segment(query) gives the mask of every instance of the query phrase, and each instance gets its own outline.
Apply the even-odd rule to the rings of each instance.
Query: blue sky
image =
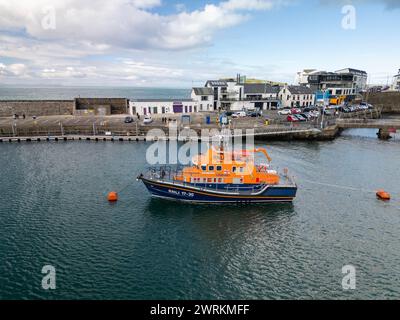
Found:
[[[87,85],[188,87],[201,84],[208,79],[231,76],[241,73],[247,76],[292,83],[297,72],[307,67],[329,71],[350,67],[366,70],[370,75],[370,83],[385,84],[400,68],[398,32],[400,28],[400,1],[386,0],[377,1],[367,0],[340,1],[320,0],[265,0],[185,1],[139,0],[94,0],[90,1],[74,0],[20,0],[16,6],[11,0],[0,0],[0,83],[16,85]],[[356,19],[355,28],[346,30],[342,26],[343,17],[342,8],[347,5],[354,6]]]

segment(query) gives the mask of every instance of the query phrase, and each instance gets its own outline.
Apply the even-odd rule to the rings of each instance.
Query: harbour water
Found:
[[[150,143],[54,142],[10,144],[0,144],[0,299],[298,299],[379,299],[400,299],[400,140],[378,141],[373,130],[350,131],[333,142],[274,142],[266,144],[276,166],[289,168],[299,184],[298,197],[293,205],[217,206],[191,205],[152,199],[141,183],[134,178],[146,168],[145,152]],[[52,264],[57,270],[57,289],[47,292],[41,288],[42,266]],[[342,268],[346,265],[356,266],[356,290],[344,291],[342,287]],[[376,200],[374,190],[384,188],[392,194],[393,200],[387,203]],[[105,200],[107,191],[120,190],[120,202],[111,205]]]

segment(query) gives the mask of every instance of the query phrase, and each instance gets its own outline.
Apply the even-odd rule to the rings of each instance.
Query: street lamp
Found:
[[[325,99],[326,89],[324,90],[322,90],[323,96],[323,105],[322,110],[321,125],[321,129],[324,129],[324,125],[325,109],[325,104],[326,106]]]

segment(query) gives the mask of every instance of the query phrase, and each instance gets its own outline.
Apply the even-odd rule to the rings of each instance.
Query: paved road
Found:
[[[4,118],[0,118],[0,126],[10,126],[14,123],[18,126],[22,127],[39,126],[57,126],[61,123],[66,126],[81,125],[91,125],[94,123],[97,125],[104,123],[119,125],[124,123],[125,116],[107,116],[109,117],[101,116],[43,116],[36,119],[29,118],[23,119],[18,119],[14,120],[12,117]]]
[[[129,126],[136,125],[135,123],[129,124],[125,124],[124,122],[126,115],[100,116],[63,116],[42,116],[35,119],[28,117],[25,119],[20,118],[15,120],[12,117],[0,118],[0,127],[9,127],[14,124],[18,127],[30,127],[37,126],[44,127],[59,126],[61,122],[65,126],[90,126],[94,124],[97,126],[103,125],[114,126]],[[191,124],[205,124],[205,118],[207,115],[211,115],[211,123],[215,125],[217,121],[217,114],[196,114],[191,116]],[[238,124],[238,125],[243,124],[249,125],[254,124],[263,124],[265,121],[261,118],[245,118],[243,119],[233,119],[232,122]],[[162,115],[153,115],[153,125],[158,125],[162,124]],[[180,115],[168,115],[167,119],[176,119],[180,124]],[[138,123],[142,125],[143,116]],[[135,122],[138,120],[134,117]]]

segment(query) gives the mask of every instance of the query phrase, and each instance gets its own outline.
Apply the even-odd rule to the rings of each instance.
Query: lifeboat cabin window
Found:
[[[236,167],[232,167],[232,172],[235,173],[236,173],[237,169]]]
[[[206,165],[202,165],[201,167],[202,171],[207,171],[207,166]]]
[[[222,171],[222,166],[217,166],[216,169],[217,167],[217,171]]]
[[[244,172],[244,168],[242,167],[240,167],[240,171],[238,172],[243,173]]]
[[[214,166],[209,166],[209,171],[214,171]]]

